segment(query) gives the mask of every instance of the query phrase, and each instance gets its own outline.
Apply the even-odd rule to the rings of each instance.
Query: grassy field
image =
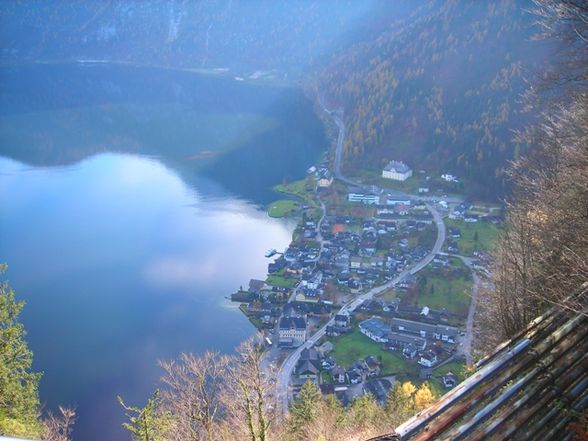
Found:
[[[379,295],[378,294],[378,298],[382,300],[389,301],[396,299],[398,296],[398,295],[394,288],[392,288],[385,291],[385,292]]]
[[[458,377],[458,382],[463,381],[470,373],[466,372],[466,367],[463,363],[455,362],[451,362],[437,369],[434,369],[431,379],[428,381],[431,387],[435,394],[439,397],[447,393],[450,389],[445,388],[443,384],[442,377],[450,371]]]
[[[307,205],[314,208],[320,208],[320,205],[316,199],[316,195],[312,189],[307,189],[307,182],[306,178],[301,180],[296,181],[286,184],[275,185],[274,189],[275,191],[287,194],[292,195],[300,199]]]
[[[334,339],[332,341],[334,348],[331,354],[336,360],[338,364],[344,367],[348,367],[358,360],[373,355],[377,357],[381,357],[382,363],[382,375],[392,374],[406,371],[406,362],[401,356],[383,349],[382,345],[373,341],[361,333],[357,328],[351,333]]]
[[[277,218],[285,217],[294,213],[299,209],[299,205],[296,201],[286,199],[282,199],[271,203],[268,207],[268,214],[270,217]]]
[[[432,376],[441,379],[441,377],[449,372],[451,372],[457,376],[461,382],[467,377],[466,367],[464,363],[457,362],[453,361],[442,366],[434,370]]]
[[[440,272],[429,270],[424,270],[421,276],[424,283],[419,284],[419,292],[417,300],[420,306],[427,306],[435,310],[446,309],[453,313],[463,316],[467,315],[467,311],[470,303],[470,294],[472,286],[472,278],[452,275],[448,276]]]
[[[278,273],[268,275],[267,280],[266,278],[266,283],[273,286],[280,287],[290,288],[294,287],[298,279],[293,277],[287,277],[285,274],[284,269]]]
[[[500,229],[497,225],[487,222],[467,223],[461,220],[453,219],[445,219],[446,227],[460,228],[461,238],[457,240],[460,252],[460,254],[467,256],[472,256],[474,251],[490,251],[496,239]]]

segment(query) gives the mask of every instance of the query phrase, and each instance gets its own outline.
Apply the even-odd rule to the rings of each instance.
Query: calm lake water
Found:
[[[60,403],[77,406],[79,417],[74,439],[82,441],[130,439],[120,427],[124,415],[115,398],[120,394],[131,404],[143,404],[160,376],[157,360],[173,358],[183,351],[200,352],[209,349],[229,352],[254,329],[225,297],[253,277],[264,278],[267,266],[266,249],[287,247],[295,224],[291,221],[270,219],[262,207],[277,197],[270,188],[285,179],[300,178],[325,147],[322,128],[312,114],[311,104],[297,90],[241,84],[228,80],[169,71],[116,67],[36,66],[1,70],[0,85],[0,260],[9,263],[7,275],[19,298],[28,302],[22,316],[35,357],[35,368],[44,371],[40,394],[49,409]]]

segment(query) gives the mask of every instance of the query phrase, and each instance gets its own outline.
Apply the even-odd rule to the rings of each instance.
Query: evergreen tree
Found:
[[[161,408],[161,402],[159,390],[155,390],[150,398],[144,408],[135,407],[126,405],[121,397],[117,397],[120,404],[128,413],[129,422],[123,423],[123,427],[131,433],[133,441],[166,441],[164,434],[168,428],[169,422],[162,413]]]
[[[23,437],[37,437],[40,433],[40,426],[38,421],[39,411],[39,405],[38,386],[41,374],[32,372],[31,368],[33,355],[25,340],[25,333],[23,325],[18,322],[18,317],[24,305],[22,301],[16,301],[14,293],[5,280],[0,283],[0,434],[5,435]],[[6,265],[0,263],[0,275],[4,273]]]
[[[298,432],[307,424],[315,419],[319,411],[319,407],[321,402],[321,393],[317,386],[309,380],[304,383],[290,410],[291,418],[290,423],[292,432]]]

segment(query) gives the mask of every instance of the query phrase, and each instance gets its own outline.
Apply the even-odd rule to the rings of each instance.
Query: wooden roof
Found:
[[[530,323],[526,329],[517,336],[499,346],[495,352],[478,362],[476,372],[441,398],[431,406],[396,428],[394,433],[376,437],[371,441],[404,440],[501,440],[505,439],[522,440],[570,440],[575,437],[571,426],[578,414],[588,408],[588,316],[584,313],[572,313],[555,309]],[[578,295],[588,297],[588,288],[585,284]]]

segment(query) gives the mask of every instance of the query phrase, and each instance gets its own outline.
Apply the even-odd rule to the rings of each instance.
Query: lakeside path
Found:
[[[445,240],[446,232],[445,226],[441,214],[428,202],[426,206],[432,215],[437,228],[437,236],[435,244],[429,254],[419,262],[402,272],[389,282],[374,288],[343,305],[331,318],[328,322],[307,339],[305,343],[288,355],[280,367],[277,374],[276,394],[279,399],[283,414],[287,413],[290,396],[289,384],[291,376],[303,350],[313,346],[326,334],[326,328],[334,323],[334,315],[339,314],[350,314],[364,302],[384,292],[397,284],[409,275],[415,274],[428,265],[441,250]],[[345,125],[337,113],[326,108],[319,97],[320,105],[334,120],[339,130],[335,155],[335,177],[343,182],[353,186],[359,185],[342,175],[340,169],[345,131]],[[323,203],[323,219],[326,214]],[[415,196],[405,195],[414,198]],[[426,199],[415,197],[422,200]]]

